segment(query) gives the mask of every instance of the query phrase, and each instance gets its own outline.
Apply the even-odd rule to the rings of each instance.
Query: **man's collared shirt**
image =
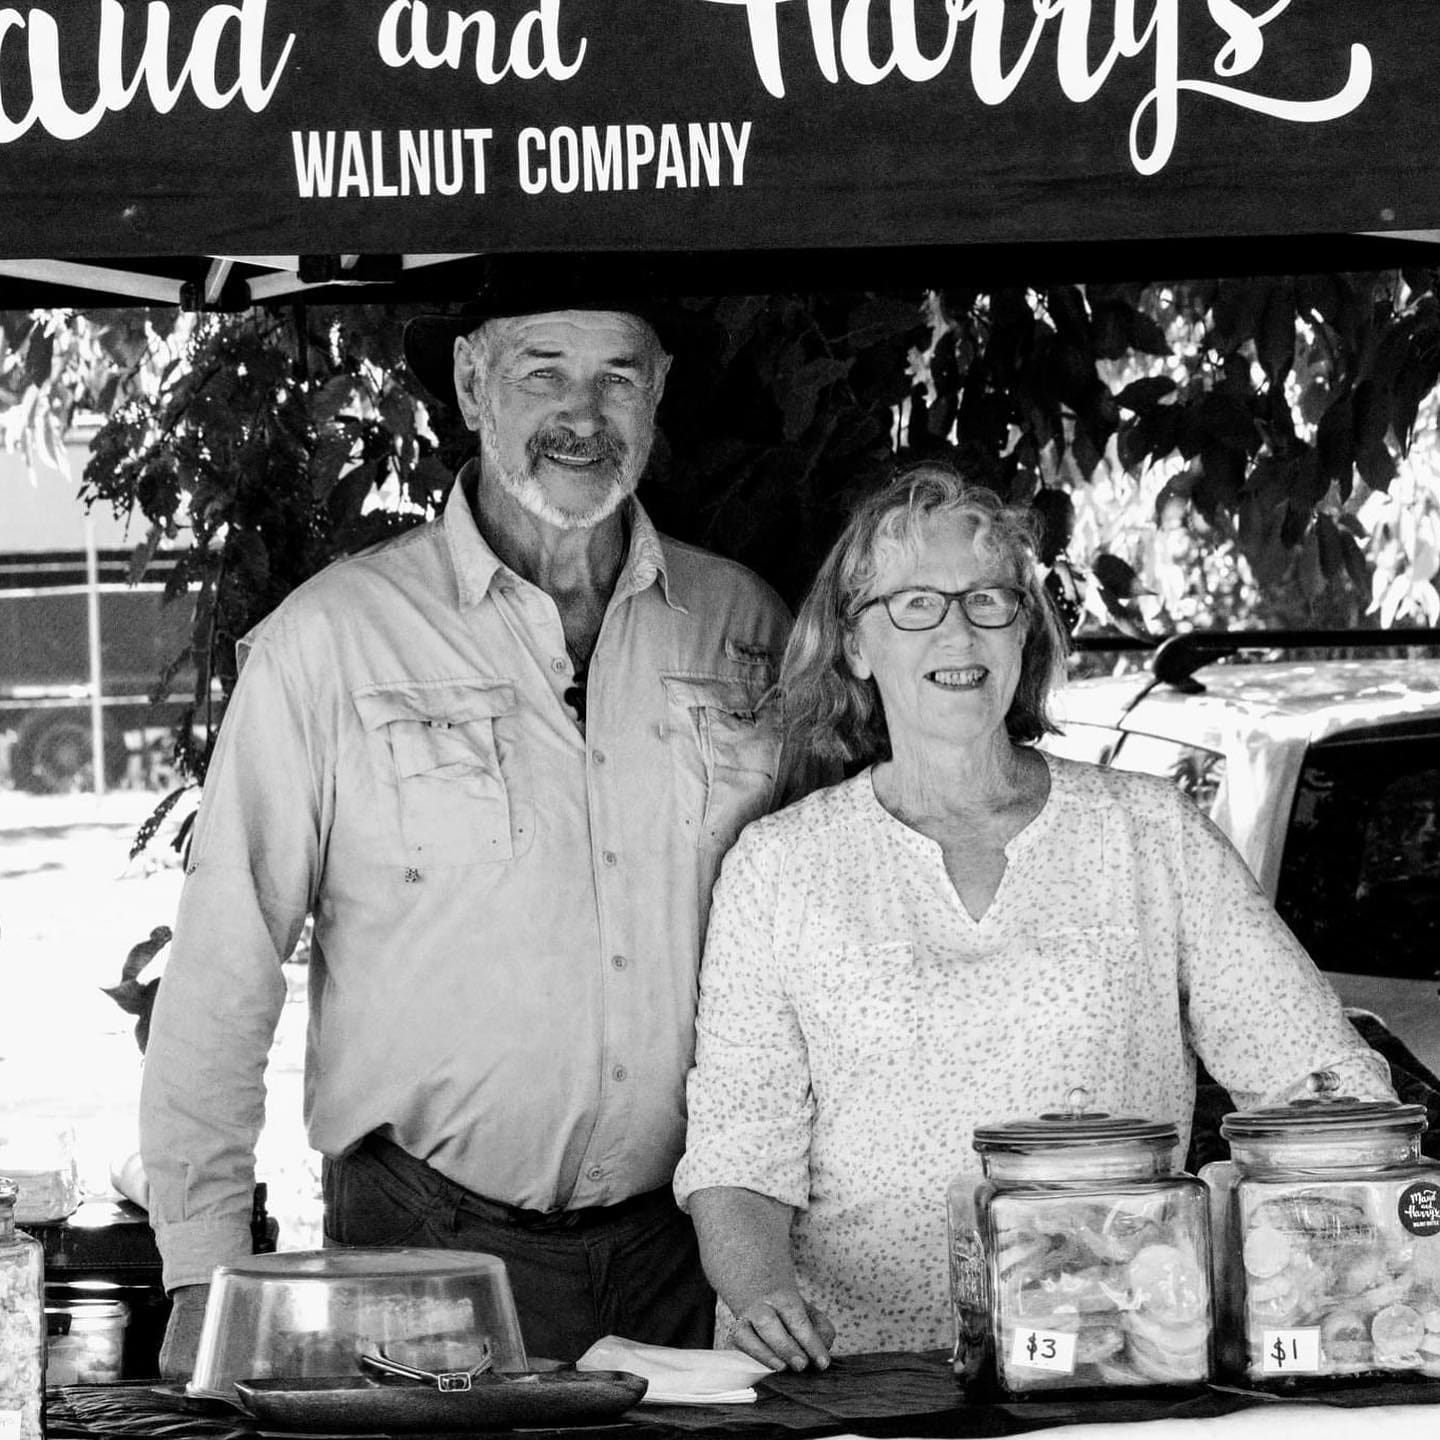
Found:
[[[247,1254],[253,1146],[263,1117],[262,1069],[286,993],[281,967],[314,912],[304,1111],[311,1144],[333,1156],[377,1128],[460,1184],[493,1199],[538,1210],[607,1204],[667,1183],[684,1144],[684,1077],[691,1062],[699,953],[718,862],[743,825],[776,803],[779,725],[759,703],[773,679],[790,620],[778,596],[743,566],[661,537],[632,502],[628,551],[589,666],[583,731],[563,696],[576,680],[554,601],[501,563],[483,539],[458,481],[441,518],[367,554],[338,562],[296,592],[253,633],[206,785],[145,1066],[141,1140],[168,1286],[207,1281],[212,1266]]]

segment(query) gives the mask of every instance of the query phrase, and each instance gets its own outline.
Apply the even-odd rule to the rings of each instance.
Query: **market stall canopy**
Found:
[[[840,0],[441,0],[50,0],[0,16],[0,305],[134,302],[229,307],[306,293],[424,294],[451,287],[469,257],[488,252],[573,250],[677,257],[698,277],[763,257],[947,254],[1101,254],[1104,246],[1188,247],[1227,266],[1288,253],[1292,270],[1409,242],[1426,255],[1440,231],[1440,110],[1430,97],[1440,49],[1440,5],[1424,0]]]

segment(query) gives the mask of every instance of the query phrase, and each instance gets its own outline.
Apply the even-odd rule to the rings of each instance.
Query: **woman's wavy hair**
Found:
[[[917,547],[922,526],[935,515],[954,514],[970,522],[978,550],[1002,562],[1025,597],[1020,621],[1026,628],[1018,686],[1005,722],[1011,740],[1028,745],[1058,730],[1049,712],[1049,698],[1063,676],[1069,643],[1037,568],[1038,522],[1031,509],[1006,505],[992,489],[969,482],[948,462],[929,460],[908,464],[857,507],[820,568],[800,611],[783,657],[777,687],[789,739],[805,753],[847,765],[872,763],[890,757],[890,741],[874,679],[858,680],[847,663],[844,644],[858,622],[860,607],[874,594],[881,547],[888,543]]]

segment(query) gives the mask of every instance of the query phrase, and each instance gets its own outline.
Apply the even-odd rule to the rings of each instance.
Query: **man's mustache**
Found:
[[[571,459],[607,461],[619,465],[625,458],[629,450],[624,442],[612,435],[603,431],[591,436],[580,436],[568,430],[556,428],[537,431],[527,442],[527,457],[533,466],[544,455],[556,455]]]

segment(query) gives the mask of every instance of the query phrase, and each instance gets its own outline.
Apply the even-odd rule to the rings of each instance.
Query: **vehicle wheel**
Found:
[[[84,790],[93,785],[91,726],[88,712],[58,710],[37,712],[22,722],[10,756],[13,782],[18,789],[39,794]],[[106,783],[117,783],[125,775],[126,753],[124,738],[107,715],[104,720],[103,738]]]

